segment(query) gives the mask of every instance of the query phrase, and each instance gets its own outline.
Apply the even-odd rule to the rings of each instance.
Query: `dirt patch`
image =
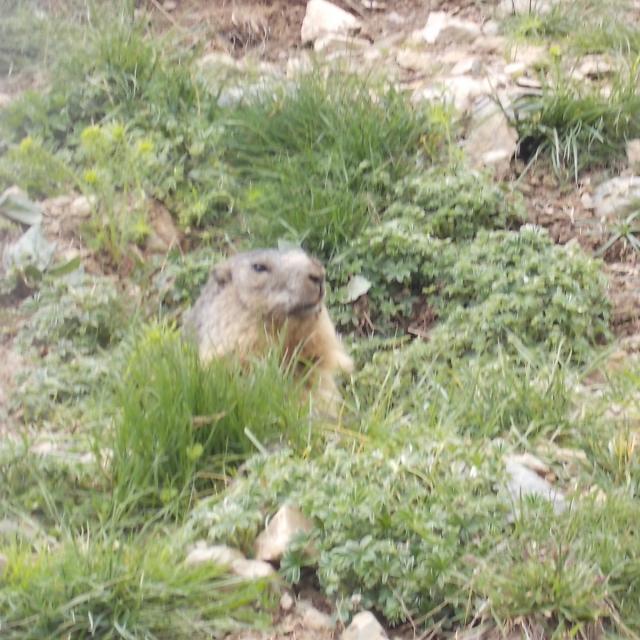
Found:
[[[579,184],[569,183],[559,184],[553,176],[539,171],[526,176],[520,188],[525,195],[530,221],[547,229],[555,242],[565,244],[574,239],[589,253],[598,255],[612,236],[612,231],[601,224],[589,204],[593,184],[597,184],[602,178],[596,174],[584,176]],[[601,255],[605,262],[604,272],[609,280],[608,295],[612,305],[612,328],[617,336],[622,337],[640,334],[640,255],[620,239]]]

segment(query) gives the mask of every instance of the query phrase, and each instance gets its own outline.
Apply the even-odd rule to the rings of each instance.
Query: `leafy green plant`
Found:
[[[150,329],[143,335],[128,364],[117,397],[122,414],[116,418],[113,446],[113,476],[117,494],[124,502],[130,495],[141,495],[140,502],[155,505],[188,498],[190,492],[211,489],[224,475],[225,467],[255,451],[256,446],[268,446],[283,440],[303,447],[312,436],[299,385],[280,364],[276,355],[245,368],[234,358],[215,360],[205,366],[200,363],[196,347],[176,332],[157,327]]]
[[[40,141],[27,135],[16,145],[10,147],[5,154],[0,157],[0,191],[13,185],[17,184],[33,197],[42,197],[60,194],[67,189],[78,184],[77,178],[73,170],[62,156],[54,154]]]
[[[508,346],[508,336],[513,334],[527,345],[544,345],[551,353],[560,348],[577,360],[588,358],[594,346],[608,339],[609,308],[603,293],[603,283],[597,263],[586,257],[577,246],[557,248],[542,229],[524,227],[518,232],[481,230],[471,242],[453,243],[428,236],[411,218],[405,217],[389,221],[366,232],[347,261],[337,266],[345,270],[339,275],[344,283],[347,275],[362,275],[373,284],[369,292],[370,316],[383,332],[389,330],[389,319],[409,317],[416,302],[423,298],[433,309],[439,320],[428,336],[434,353],[453,355],[472,352],[483,353],[501,344]]]

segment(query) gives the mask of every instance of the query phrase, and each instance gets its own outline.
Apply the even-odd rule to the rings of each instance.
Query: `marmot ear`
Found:
[[[227,261],[223,263],[218,265],[213,269],[213,276],[215,280],[220,287],[226,286],[232,279],[232,270],[230,265]]]

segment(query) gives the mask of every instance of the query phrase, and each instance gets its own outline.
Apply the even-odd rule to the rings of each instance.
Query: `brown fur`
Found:
[[[325,409],[334,410],[339,396],[334,380],[335,373],[352,371],[353,364],[339,339],[324,303],[325,273],[321,264],[301,250],[286,250],[267,249],[237,254],[215,266],[209,280],[193,307],[185,317],[185,329],[196,339],[201,359],[205,361],[231,353],[240,357],[263,353],[272,345],[282,340],[286,359],[296,355],[301,361],[312,363],[314,393]]]

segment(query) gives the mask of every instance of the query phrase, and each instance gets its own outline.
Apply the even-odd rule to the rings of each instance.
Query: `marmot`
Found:
[[[324,303],[325,287],[325,270],[320,262],[299,249],[284,250],[264,249],[237,254],[216,265],[208,281],[192,309],[184,317],[184,329],[195,338],[202,362],[231,353],[239,356],[264,353],[270,346],[282,342],[285,358],[295,357],[314,366],[310,381],[323,410],[334,412],[340,397],[333,377],[335,373],[352,371],[353,363],[339,339]]]

